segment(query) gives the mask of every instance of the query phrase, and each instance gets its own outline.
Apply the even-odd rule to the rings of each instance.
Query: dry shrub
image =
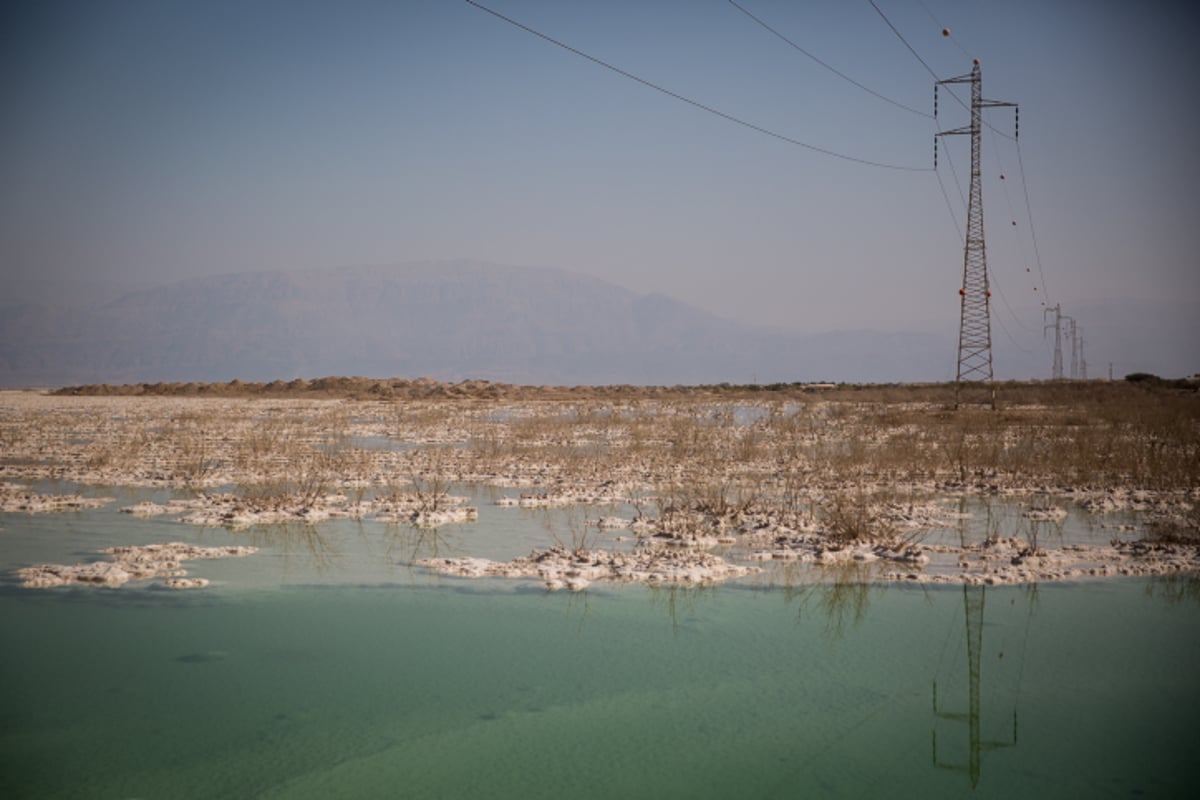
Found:
[[[885,541],[894,538],[895,532],[893,524],[874,509],[867,493],[860,487],[853,491],[836,492],[822,505],[820,517],[824,536],[835,544],[843,546],[858,542]]]

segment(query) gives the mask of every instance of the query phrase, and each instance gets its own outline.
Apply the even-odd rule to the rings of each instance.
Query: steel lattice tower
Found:
[[[968,709],[967,713],[946,711],[938,708],[937,679],[933,683],[933,711],[935,718],[935,725],[932,736],[933,762],[935,767],[965,771],[969,776],[972,789],[976,789],[980,781],[982,768],[982,757],[987,751],[1017,746],[1018,715],[1015,703],[1012,714],[1012,733],[1011,740],[984,739],[982,733],[982,681],[981,670],[983,639],[984,609],[986,586],[963,586],[968,662]],[[968,759],[966,765],[946,762],[938,753],[937,722],[938,718],[950,721],[968,723]]]
[[[1052,380],[1063,380],[1062,334],[1061,325],[1063,319],[1070,319],[1061,314],[1061,304],[1057,304],[1052,308],[1045,309],[1043,313],[1044,325],[1044,333],[1052,328],[1055,333],[1055,345],[1052,369]],[[1045,323],[1046,314],[1054,313],[1054,323]]]
[[[970,126],[939,132],[937,136],[969,134],[971,138],[971,170],[962,282],[960,290],[960,325],[956,379],[956,407],[958,403],[963,382],[985,382],[989,385],[991,406],[995,408],[995,396],[990,329],[990,292],[988,282],[981,180],[981,133],[983,108],[1017,105],[1012,103],[986,100],[982,99],[980,66],[977,58],[970,74],[940,81],[937,84],[969,83],[971,87]],[[936,112],[936,90],[935,86],[935,116]]]
[[[1069,319],[1069,334],[1071,341],[1070,376],[1072,380],[1078,379],[1079,375],[1079,336],[1077,327],[1074,319]]]

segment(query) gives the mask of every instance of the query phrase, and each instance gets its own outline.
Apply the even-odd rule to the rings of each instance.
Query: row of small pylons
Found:
[[[1084,342],[1083,331],[1074,318],[1062,313],[1061,304],[1057,304],[1044,310],[1044,336],[1053,332],[1054,348],[1052,379],[1059,380],[1068,378],[1074,380],[1088,380],[1087,363],[1084,353]],[[1064,338],[1070,341],[1070,349],[1069,375],[1064,374],[1063,344]]]

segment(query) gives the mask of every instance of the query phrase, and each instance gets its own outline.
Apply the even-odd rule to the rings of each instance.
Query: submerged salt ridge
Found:
[[[70,565],[42,564],[20,569],[16,573],[23,581],[24,586],[32,588],[47,588],[72,584],[85,584],[118,587],[130,581],[164,578],[163,585],[174,589],[204,588],[210,584],[205,578],[190,578],[182,563],[193,560],[246,556],[257,552],[257,548],[248,546],[205,547],[179,542],[139,546],[121,546],[106,548],[99,552],[113,556],[112,560]]]
[[[416,564],[442,574],[469,577],[499,576],[512,578],[535,577],[541,579],[548,590],[567,588],[573,591],[585,590],[592,581],[603,579],[626,582],[700,584],[713,583],[762,571],[756,567],[732,564],[717,556],[702,552],[673,551],[638,549],[628,553],[578,549],[572,552],[563,547],[555,547],[504,563],[477,558],[433,558],[417,560]]]
[[[230,493],[204,494],[197,498],[173,499],[164,504],[147,501],[119,509],[124,512],[141,518],[176,514],[180,523],[203,526],[220,526],[236,529],[257,525],[296,522],[316,523],[330,519],[367,519],[379,522],[404,522],[426,528],[477,521],[478,509],[464,505],[468,498],[444,495],[434,503],[414,495],[405,496],[387,495],[351,502],[344,493],[311,498],[277,498],[267,501],[248,500]]]
[[[1108,547],[1071,546],[1053,549],[1034,548],[1021,538],[987,540],[978,546],[929,548],[878,543],[831,549],[820,537],[778,538],[773,549],[754,551],[747,557],[752,561],[781,561],[814,565],[814,578],[820,578],[820,568],[852,564],[890,564],[904,569],[881,569],[857,576],[888,582],[979,584],[1028,583],[1119,576],[1152,576],[1200,572],[1200,550],[1193,546],[1119,541]],[[443,575],[465,577],[539,578],[547,589],[583,590],[596,580],[650,583],[711,584],[763,571],[760,567],[738,565],[699,550],[674,548],[638,549],[628,553],[587,550],[570,551],[560,546],[502,563],[477,557],[422,558],[415,563]]]

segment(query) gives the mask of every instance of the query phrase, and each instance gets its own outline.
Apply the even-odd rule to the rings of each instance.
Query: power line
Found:
[[[942,80],[937,74],[923,59],[873,0],[867,0],[880,17],[917,60],[936,81]],[[984,120],[982,124],[996,134],[1011,140],[1015,140],[1015,136],[1010,136],[998,130]],[[947,86],[947,92],[965,109],[970,110],[970,106]],[[967,53],[956,40],[955,45]],[[948,31],[948,28],[943,28],[943,31]]]
[[[937,170],[939,147],[938,141],[939,137],[946,133],[941,127],[937,117],[939,83],[935,83],[934,90],[934,116],[937,132],[934,137],[934,158],[935,172],[938,176],[939,184],[941,184],[940,174]],[[957,172],[949,148],[945,148],[945,154],[946,160],[950,167],[954,182],[963,208],[967,208],[966,198],[963,194],[962,186],[957,176]],[[943,185],[942,192],[946,200],[947,208],[952,217],[961,241],[965,241],[951,203]]]
[[[990,323],[990,296],[984,236],[981,170],[981,119],[983,109],[1013,104],[983,99],[981,70],[977,59],[969,75],[942,80],[936,83],[969,83],[971,88],[970,126],[942,132],[937,135],[969,134],[971,138],[971,178],[964,247],[963,278],[960,294],[960,323],[958,373],[956,379],[955,408],[959,407],[961,385],[969,380],[989,383],[990,406],[996,409]]]
[[[868,0],[869,3],[889,28],[904,45],[914,57],[936,81],[942,80],[937,74],[924,60],[873,0]],[[970,106],[947,86],[947,92],[965,109],[970,110]]]
[[[938,85],[944,85],[937,75],[918,53],[873,0],[867,0],[891,30],[917,60],[934,78]],[[956,229],[960,238],[964,243],[967,241],[958,225],[957,217],[954,212],[939,173],[935,169],[935,173],[938,178],[939,185],[949,213],[950,213]],[[995,287],[1005,308],[1013,319],[1019,326],[1028,330],[1014,311],[1008,301],[1006,296],[1000,287],[996,282]],[[1031,354],[1031,351],[1023,347],[1018,343],[1002,320],[998,314],[996,320],[1004,334],[1017,349],[1024,353]],[[946,156],[955,180],[955,184],[959,191],[961,200],[965,203],[965,199],[963,199],[961,193],[962,191],[953,162],[948,151]],[[947,86],[946,89],[957,102],[965,107],[968,107],[964,101],[960,98]],[[934,20],[935,24],[940,24],[925,5],[918,0],[925,12]],[[994,133],[1001,133],[980,118],[976,123],[982,122],[986,126],[992,129]],[[1006,200],[1009,206],[1010,214],[1012,214],[1012,205],[1007,193],[1007,189],[1005,189]],[[984,267],[985,273],[989,273],[994,281],[994,272],[986,267],[986,261]],[[955,43],[963,53],[969,56],[961,44],[955,41]],[[943,34],[949,36],[949,28],[943,28]],[[1020,142],[1016,138],[1001,134],[1008,139]],[[985,276],[984,282],[985,290],[987,286],[987,279]],[[939,134],[944,133],[938,124]],[[989,356],[989,374],[990,372],[990,354]],[[987,347],[990,349],[990,340]],[[936,94],[935,96],[935,108],[936,106]],[[960,359],[961,357],[961,345],[960,347]],[[934,117],[936,120],[936,109]]]
[[[867,0],[870,4],[887,25],[923,67],[928,71],[935,81],[941,80],[940,78],[909,43],[873,0]],[[951,95],[961,104],[967,108],[967,104],[951,92]]]
[[[1007,338],[1017,350],[1027,355],[1034,355],[1033,351],[1024,347],[1020,344],[1017,341],[1009,331],[1005,325],[1003,319],[998,315],[996,315],[995,320]],[[1007,306],[1007,301],[1004,302]]]
[[[1035,332],[1023,323],[1010,304],[999,283],[995,281],[995,271],[989,268],[990,282],[995,288],[1004,306],[1017,325],[1028,332]],[[940,176],[940,172],[935,170],[941,192],[961,243],[965,243],[965,239],[944,184]],[[1007,337],[1017,349],[1031,355],[1031,351],[1021,346],[1008,330],[997,314],[996,319]],[[1010,213],[1012,212],[1011,201],[1009,201]],[[954,164],[950,161],[952,169]],[[961,185],[959,189],[961,198]],[[1007,192],[1005,188],[1006,198],[1007,200]]]
[[[943,32],[968,59],[972,58],[971,55],[954,36],[949,34],[950,28],[943,25],[922,0],[917,0],[917,2],[937,27],[941,28]]]
[[[948,194],[942,181],[940,172],[935,170],[935,175],[937,178],[942,195],[946,203],[947,209],[950,215],[960,242],[964,242],[963,234],[956,215],[954,211]]]
[[[941,192],[955,228],[960,243],[965,243],[965,239],[939,171],[935,170]],[[993,284],[1008,313],[1019,326],[1027,331],[1033,332],[1020,319],[1011,306],[1000,286],[995,280],[995,270],[989,270]],[[998,315],[996,319],[1002,330],[1011,343],[1020,351],[1027,354],[1032,354],[1032,352],[1019,344],[1006,327]],[[960,198],[961,199],[961,186],[959,186]],[[954,164],[950,161],[952,170]]]
[[[1034,331],[1024,324],[1012,308],[1007,299],[1005,294],[1002,290],[1000,284],[995,280],[996,276],[995,270],[989,269],[990,279],[990,286],[994,287],[1004,306],[1013,320],[1019,326],[1027,332],[1033,333]],[[1031,354],[1033,352],[1021,346],[1007,329],[1002,320],[999,314],[994,317],[1008,338],[1018,349],[1027,354]]]
[[[1023,192],[1026,208],[1027,218],[1029,223],[1031,238],[1036,262],[1039,269],[1039,278],[1041,286],[1042,298],[1041,303],[1044,308],[1049,304],[1049,298],[1046,286],[1043,267],[1040,257],[1040,253],[1037,242],[1036,233],[1033,222],[1033,217],[1028,192],[1028,188],[1025,176],[1021,154],[1020,142],[1019,137],[1015,135],[1011,136],[997,129],[985,120],[982,123],[989,128],[995,134],[1015,143],[1020,167],[1021,179]],[[940,26],[941,24],[928,8],[922,0],[917,1],[935,23]],[[1016,215],[1012,208],[1011,202],[1006,186],[1004,191],[1009,207],[1010,213],[1014,219]],[[997,156],[997,163],[1001,161],[998,145],[993,141]],[[965,55],[970,56],[955,38],[954,42]],[[1024,257],[1024,251],[1023,242],[1018,239],[1023,259]],[[872,0],[869,1],[883,17],[882,13]],[[895,29],[889,22],[889,26],[895,31]],[[953,162],[950,162],[950,163],[953,170]],[[949,28],[943,28],[944,32]],[[957,97],[951,92],[951,96]],[[1003,168],[1001,164],[1001,170],[1003,174]]]
[[[1039,271],[1042,295],[1042,306],[1048,305],[1049,301],[1036,235],[1021,154],[1020,142],[1019,137],[1015,135],[1011,136],[997,129],[985,120],[981,123],[989,128],[993,133],[1015,143],[1020,167],[1022,186],[1035,258]],[[867,0],[889,27],[926,69],[932,73],[931,69],[908,43],[873,0]],[[935,24],[942,28],[941,24],[928,8],[922,0],[917,0],[920,6]],[[1005,196],[1010,208],[1010,213],[1015,219],[1015,214],[1012,209],[1011,201],[1005,187]],[[965,107],[965,103],[947,87],[947,91],[961,104]],[[965,55],[970,56],[958,41],[954,38],[954,42]],[[947,157],[953,173],[954,168],[947,152]],[[997,161],[999,162],[999,150],[997,146]],[[943,27],[943,32],[948,32],[948,28]],[[1022,257],[1024,252],[1022,243]],[[956,186],[958,183],[955,174]]]
[[[935,169],[935,176],[937,177],[940,189],[960,242],[965,244],[965,238],[960,226],[951,201],[942,180],[940,171]],[[999,284],[994,282],[995,274],[994,270],[988,270],[998,294],[1009,314],[1020,327],[1028,331],[1033,332],[1020,319],[1009,303]],[[966,207],[966,200],[962,193],[962,188],[957,178],[957,173],[947,147],[946,154],[946,159],[950,166],[962,205]],[[1033,352],[1019,345],[997,314],[996,319],[1002,330],[1011,343],[1020,351],[1029,355]],[[1009,201],[1010,215],[1012,212],[1011,200]]]
[[[892,31],[897,36],[910,52],[937,81],[937,76],[929,66],[896,28],[873,0],[867,0]],[[1000,286],[996,282],[995,287],[1005,308],[1016,323],[1022,328],[1026,330],[1030,330],[1021,320],[1012,308]],[[996,315],[996,320],[1004,333],[1011,343],[1018,349],[1027,354],[1031,352],[1020,345],[1008,330],[1000,316]],[[958,230],[957,216],[955,216],[944,187],[941,183],[940,174],[938,174],[939,184],[942,190],[943,196],[946,201],[947,207],[953,217],[956,230]],[[996,133],[1018,143],[1019,154],[1019,139],[1015,136],[1010,137],[1002,133],[980,118],[976,124],[981,123]],[[955,182],[959,189],[961,199],[961,186],[959,185],[953,163],[949,156],[949,152],[947,152],[947,160],[951,167],[952,173],[955,173]],[[1012,208],[1011,200],[1005,187],[1004,191],[1006,201],[1009,207],[1010,215],[1015,218],[1015,213]],[[925,11],[935,23],[941,25],[921,0],[917,0]],[[950,90],[950,95],[961,104],[965,106],[962,100]],[[995,275],[994,271],[987,269],[985,264],[985,269],[994,281]],[[955,43],[963,53],[969,55],[963,47],[956,40]],[[949,36],[949,28],[943,28],[943,35]],[[998,146],[996,147],[997,161],[1000,162]],[[1024,186],[1024,177],[1022,174],[1022,182]],[[939,134],[943,133],[940,129],[939,124]],[[936,93],[935,95],[935,108],[936,106]],[[978,65],[978,60],[975,61],[976,65]],[[938,84],[944,83],[939,80]],[[1043,293],[1044,291],[1044,280],[1043,282]],[[1006,103],[1001,105],[1011,105]],[[1019,239],[1018,243],[1020,247]]]
[[[998,168],[1000,172],[1000,178],[1003,191],[1013,225],[1012,229],[1014,238],[1017,243],[1021,264],[1028,264],[1023,239],[1016,229],[1016,215],[1007,186],[999,145],[994,138],[992,142]],[[1024,324],[1012,310],[1002,292],[1000,292],[1001,298],[1019,326],[1029,332],[1034,334],[1035,330]],[[1034,285],[1034,292],[1038,288]],[[996,272],[993,270],[993,278]]]
[[[849,155],[824,148],[784,135],[691,99],[597,58],[502,14],[474,0],[464,0],[469,4],[509,24],[615,73],[672,98],[724,119],[778,140],[835,158],[880,168],[913,172],[928,172],[928,168],[885,163]]]
[[[963,209],[967,208],[967,199],[963,193],[962,184],[958,178],[956,169],[948,147],[945,148],[946,160],[950,167],[955,186],[958,192]],[[938,128],[938,135],[945,133],[941,128],[939,123]]]
[[[862,90],[890,104],[915,114],[932,119],[932,115],[888,97],[866,86],[835,68],[811,53],[802,47],[733,0],[728,0],[729,4],[775,36],[825,69]]]
[[[1043,301],[1048,304],[1049,300],[1048,292],[1045,281],[1043,268],[1038,247],[1036,233],[1033,223],[1033,218],[1032,214],[1020,145],[1018,140],[1016,149],[1017,153],[1028,219],[1035,258],[1039,271],[1039,277],[1042,283]]]

